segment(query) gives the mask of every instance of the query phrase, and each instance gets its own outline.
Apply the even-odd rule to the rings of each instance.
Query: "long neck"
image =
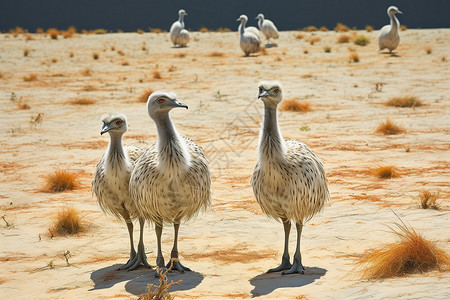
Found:
[[[239,27],[239,31],[241,35],[244,34],[246,22],[245,20],[242,20],[240,25]]]
[[[110,132],[110,141],[106,155],[107,162],[109,162],[106,164],[115,168],[122,165],[126,160],[126,154],[124,151],[122,144],[122,133],[118,133]]]
[[[262,28],[262,24],[264,20],[265,19],[260,17],[258,23],[259,28],[261,29]]]
[[[179,17],[179,21],[183,28],[184,28],[184,15],[180,14]]]
[[[260,157],[263,161],[269,159],[284,159],[284,157],[286,150],[285,142],[283,138],[278,125],[277,116],[277,112],[276,108],[266,106],[265,104],[264,110],[264,114],[263,125],[261,131],[259,145],[259,149]]]
[[[391,32],[392,31],[398,31],[399,23],[398,19],[396,18],[395,14],[391,14],[390,17]]]

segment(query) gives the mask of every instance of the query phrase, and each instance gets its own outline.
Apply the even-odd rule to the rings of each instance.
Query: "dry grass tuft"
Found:
[[[153,33],[157,33],[158,34],[162,32],[161,29],[157,28],[150,28],[150,32]]]
[[[324,32],[328,32],[329,30],[327,27],[323,26],[321,27],[320,27],[319,31]]]
[[[301,39],[305,36],[304,35],[303,33],[299,33],[295,34],[294,38],[295,36],[295,39]]]
[[[144,91],[139,98],[138,97],[139,102],[146,103],[148,99],[148,97],[155,91],[152,89],[148,89]]]
[[[94,52],[93,55],[92,54],[94,60],[98,60],[99,58],[99,53],[98,52]]]
[[[382,179],[387,179],[396,178],[400,177],[399,173],[396,167],[392,166],[381,166],[374,170],[373,169],[373,173],[377,178]]]
[[[337,42],[340,43],[349,43],[350,39],[350,36],[346,34],[344,34],[340,36],[339,37]]]
[[[426,46],[424,50],[425,50],[427,54],[431,54],[432,52],[432,47],[430,46]]]
[[[317,27],[315,26],[307,26],[309,27],[305,27],[304,30],[305,31],[309,32],[313,32],[318,31]]]
[[[357,263],[362,267],[361,274],[362,279],[378,280],[379,279],[403,276],[410,274],[423,273],[434,270],[442,271],[448,271],[450,264],[450,257],[447,253],[436,246],[435,242],[430,241],[425,239],[412,228],[405,225],[396,223],[396,226],[401,230],[397,231],[391,228],[395,234],[399,237],[400,241],[396,243],[389,244],[379,249],[373,250]]]
[[[162,75],[161,74],[158,70],[154,70],[152,73],[153,78],[156,79],[162,79]]]
[[[372,32],[373,30],[373,26],[369,25],[367,25],[366,24],[365,29],[367,32]]]
[[[346,32],[350,31],[350,28],[347,26],[339,22],[334,29],[335,32]]]
[[[407,26],[405,25],[401,25],[400,28],[401,31],[406,31],[407,30]]]
[[[231,32],[231,29],[227,27],[220,27],[215,31],[218,32]]]
[[[59,32],[56,28],[49,28],[47,31],[48,34],[50,35],[51,39],[55,39],[56,40],[58,38]]]
[[[27,57],[30,51],[28,48],[26,48],[23,50],[23,54],[26,58]]]
[[[96,103],[96,101],[90,98],[84,97],[82,98],[75,99],[71,101],[70,100],[70,104],[75,105],[91,105]]]
[[[36,81],[37,79],[37,75],[35,74],[29,74],[28,76],[24,76],[23,79],[23,80],[27,82]]]
[[[82,221],[82,217],[79,212],[79,211],[72,207],[67,207],[61,209],[58,213],[55,220],[54,220],[53,224],[49,229],[52,236],[59,235],[64,235],[62,236],[69,235],[78,234],[87,231],[87,225]]]
[[[349,63],[354,62],[359,62],[360,60],[359,56],[355,51],[353,54],[352,52],[349,56]]]
[[[413,96],[404,96],[402,97],[396,97],[392,98],[385,103],[386,106],[403,107],[418,107],[423,105],[422,103],[417,97]]]
[[[204,33],[209,31],[208,28],[204,27],[202,27],[199,29],[199,33],[200,32]]]
[[[185,58],[187,54],[185,52],[181,52],[176,54],[175,53],[175,57],[180,58]]]
[[[323,48],[325,53],[330,53],[331,51],[331,47],[330,46],[326,46]]]
[[[85,68],[85,69],[81,71],[81,74],[84,76],[91,76],[92,74],[92,72],[90,68]]]
[[[308,102],[301,102],[296,98],[292,98],[290,99],[286,99],[281,102],[279,107],[280,111],[285,111],[304,112],[308,112],[312,110],[311,108],[311,104]]]
[[[439,209],[437,202],[437,200],[439,197],[439,192],[433,193],[429,191],[423,191],[419,193],[419,198],[421,203],[421,207],[424,209],[428,209],[429,208],[437,210]]]
[[[222,52],[213,51],[215,52],[211,52],[208,56],[215,57],[223,57],[224,55],[224,53]]]
[[[394,135],[405,132],[405,129],[389,119],[388,119],[384,122],[380,123],[375,132],[378,133],[380,133],[386,135]]]
[[[354,44],[361,46],[365,46],[370,43],[370,42],[369,38],[364,35],[358,35],[354,40]]]
[[[141,29],[137,29],[136,33],[137,32],[138,34],[142,34],[145,32]]]
[[[68,190],[72,190],[76,189],[79,185],[78,180],[78,174],[65,170],[56,170],[53,174],[49,174],[46,179],[46,185],[47,183],[46,190],[53,192],[62,192]]]
[[[173,263],[176,259],[171,259],[171,264],[168,269],[164,271],[161,269],[157,269],[157,272],[159,272],[159,279],[160,283],[157,287],[151,283],[147,285],[148,290],[147,294],[140,295],[139,300],[173,300],[175,297],[169,294],[169,289],[173,286],[181,283],[182,282],[181,278],[179,281],[175,282],[168,283],[167,280],[166,274],[172,269]]]
[[[314,45],[314,43],[318,42],[322,39],[319,37],[311,37],[309,40],[310,45]]]

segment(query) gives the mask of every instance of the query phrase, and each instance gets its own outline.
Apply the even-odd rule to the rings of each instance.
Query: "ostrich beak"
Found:
[[[109,124],[104,124],[100,133],[102,135],[107,132],[111,130],[112,129]]]

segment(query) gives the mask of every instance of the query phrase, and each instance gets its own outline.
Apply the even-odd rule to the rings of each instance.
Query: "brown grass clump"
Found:
[[[213,53],[212,51],[209,55],[209,56],[214,57],[222,57],[225,55],[223,54],[225,53],[221,52],[214,51]]]
[[[321,26],[319,30],[323,32],[326,32],[330,30],[326,27],[324,26],[322,26],[322,28]]]
[[[94,60],[98,60],[99,58],[99,53],[98,52],[94,52],[93,54],[93,58]]]
[[[26,58],[27,57],[30,51],[28,48],[25,48],[23,52],[23,54]]]
[[[36,33],[39,34],[43,34],[44,32],[43,28],[39,27],[36,29]]]
[[[304,31],[311,32],[319,31],[318,30],[316,26],[309,26],[305,28],[304,27]]]
[[[152,73],[154,79],[162,79],[162,76],[160,72],[156,70],[155,69]]]
[[[339,37],[337,42],[340,43],[348,43],[350,40],[350,36],[345,34],[344,34],[340,36]]]
[[[430,46],[426,46],[424,50],[425,50],[427,54],[431,54],[432,52],[432,47]]]
[[[350,31],[350,28],[347,26],[339,22],[334,29],[335,32],[346,32]]]
[[[79,185],[77,180],[78,176],[77,174],[66,170],[57,170],[52,174],[48,175],[46,180],[47,186],[47,190],[51,192],[62,192],[68,190],[72,190],[76,189]]]
[[[70,101],[70,104],[75,105],[91,105],[96,103],[94,99],[83,97],[85,98],[80,98]]]
[[[435,193],[433,193],[429,191],[423,191],[419,193],[419,198],[421,202],[421,206],[423,209],[427,209],[429,208],[437,210],[439,209],[437,202],[437,200],[439,197],[439,192]]]
[[[385,103],[386,106],[403,107],[416,107],[424,105],[422,103],[417,97],[413,96],[404,96],[402,97],[396,97],[392,98]]]
[[[209,31],[208,28],[204,27],[202,27],[199,29],[199,33],[200,32],[204,33]]]
[[[169,294],[169,289],[173,286],[181,283],[182,282],[181,278],[179,281],[175,282],[168,283],[167,280],[166,274],[172,269],[173,263],[176,259],[171,259],[171,264],[168,269],[164,271],[161,269],[157,269],[157,272],[159,272],[159,279],[160,283],[158,287],[152,284],[147,284],[148,293],[140,296],[137,300],[173,300],[175,297]]]
[[[150,32],[153,33],[157,33],[158,34],[162,32],[161,29],[157,28],[150,28]]]
[[[297,39],[302,39],[304,36],[304,34],[302,33],[297,33],[294,37]]]
[[[406,31],[407,30],[407,26],[405,25],[401,25],[400,28],[401,31]]]
[[[85,69],[81,71],[81,74],[84,76],[91,76],[92,74],[92,73],[91,69],[87,68],[85,68]]]
[[[374,170],[373,169],[373,173],[377,178],[382,179],[387,179],[396,178],[400,177],[399,173],[396,167],[392,166],[381,166]]]
[[[137,32],[138,34],[142,34],[145,32],[141,29],[137,29],[136,33]]]
[[[349,56],[349,60],[350,64],[352,62],[359,62],[360,60],[359,56],[355,51],[353,54],[352,52]]]
[[[443,271],[448,271],[450,264],[450,257],[447,253],[436,246],[435,242],[431,241],[425,239],[412,228],[405,225],[396,223],[396,226],[401,230],[397,231],[391,228],[395,234],[399,237],[400,241],[396,243],[389,244],[379,249],[373,250],[357,263],[364,268],[361,271],[361,278],[373,280],[402,276],[410,274],[423,273],[434,270]]]
[[[405,132],[405,129],[398,125],[394,122],[389,119],[388,119],[384,122],[380,123],[375,132],[378,133],[380,133],[386,135],[394,135]]]
[[[323,48],[325,53],[330,53],[331,51],[331,47],[330,46],[326,46]]]
[[[318,42],[322,39],[319,37],[311,37],[309,40],[310,45],[314,45],[314,43]]]
[[[361,46],[365,46],[370,43],[370,42],[369,38],[364,35],[358,35],[354,40],[354,44]]]
[[[154,91],[153,89],[148,89],[144,91],[138,99],[140,103],[141,102],[143,103],[147,102],[148,98]]]
[[[27,82],[36,81],[37,79],[37,75],[35,74],[29,74],[28,76],[24,76],[23,79],[23,80]]]
[[[82,221],[82,217],[79,212],[79,211],[72,207],[67,207],[63,208],[59,211],[53,224],[49,229],[52,236],[57,235],[69,235],[78,234],[87,231],[87,225]]]
[[[365,29],[367,32],[372,32],[373,30],[373,26],[369,25],[367,25],[366,24]]]
[[[55,39],[56,40],[58,38],[59,32],[56,28],[49,28],[47,31],[47,32],[51,38],[51,39]]]
[[[220,27],[215,31],[220,32],[231,32],[231,29],[226,27]]]
[[[304,112],[308,112],[312,110],[311,108],[311,104],[308,102],[301,102],[297,100],[299,99],[293,98],[289,99],[286,99],[281,102],[280,107],[279,106],[280,111],[285,111]]]

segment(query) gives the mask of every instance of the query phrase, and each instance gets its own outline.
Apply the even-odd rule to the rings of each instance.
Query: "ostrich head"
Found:
[[[242,15],[235,21],[240,21],[242,25],[243,24],[246,24],[248,20],[248,17],[246,15]]]
[[[264,16],[261,12],[260,15],[259,13],[255,19],[262,20],[264,20]]]
[[[258,99],[261,99],[267,107],[272,108],[276,108],[279,103],[281,102],[283,97],[281,84],[277,81],[263,81],[259,83]]]
[[[180,9],[178,13],[180,17],[182,17],[186,15],[188,15],[184,9]]]
[[[107,132],[112,133],[117,133],[122,134],[126,132],[127,130],[127,124],[125,115],[117,113],[111,113],[103,115],[101,119],[103,123],[103,126],[100,134],[102,135]]]
[[[395,14],[398,13],[402,14],[402,12],[395,6],[390,6],[387,10],[387,14],[390,16]]]
[[[176,98],[176,94],[172,92],[168,91],[156,91],[150,95],[147,101],[147,109],[149,114],[151,118],[155,120],[159,116],[163,114],[168,114],[171,109],[178,107],[183,107],[188,109],[188,106],[184,104],[179,102]]]

